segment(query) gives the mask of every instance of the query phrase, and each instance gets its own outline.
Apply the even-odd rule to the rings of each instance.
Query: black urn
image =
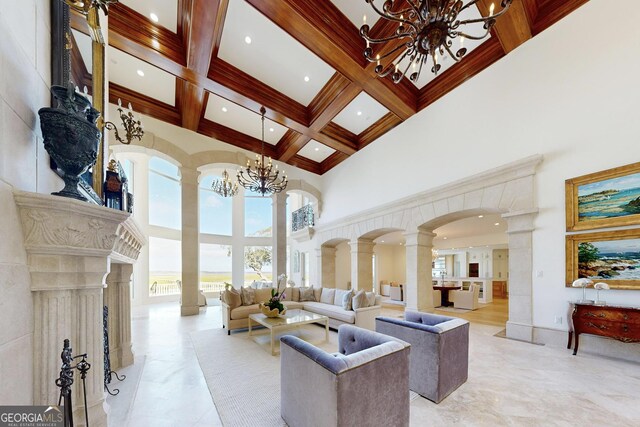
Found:
[[[63,172],[63,179],[66,186],[60,191],[51,194],[87,201],[87,198],[78,191],[78,183],[82,174],[96,162],[101,133],[97,127],[96,122],[100,113],[92,107],[90,101],[74,89],[72,85],[66,87],[53,85],[50,89],[57,103],[56,108],[40,108],[39,113],[45,149]]]

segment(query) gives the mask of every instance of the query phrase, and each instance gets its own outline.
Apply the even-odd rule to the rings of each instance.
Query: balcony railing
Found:
[[[296,232],[305,228],[314,226],[314,214],[312,205],[308,204],[293,212],[292,213],[292,232]]]

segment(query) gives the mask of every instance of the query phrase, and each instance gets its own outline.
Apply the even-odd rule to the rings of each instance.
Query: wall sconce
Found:
[[[140,140],[144,134],[144,131],[140,119],[136,120],[134,117],[131,103],[128,104],[128,111],[123,111],[121,100],[118,98],[118,110],[122,124],[126,134],[124,139],[119,135],[117,127],[113,122],[107,121],[104,126],[106,129],[115,131],[115,136],[116,140],[123,144],[129,145],[134,138]]]

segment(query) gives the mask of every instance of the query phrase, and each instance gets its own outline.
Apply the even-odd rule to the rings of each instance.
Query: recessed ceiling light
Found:
[[[137,72],[137,73],[140,77],[144,77],[145,74],[144,73],[142,70],[138,69]]]
[[[473,246],[470,246],[469,249],[473,248]]]
[[[271,132],[274,132],[274,128],[269,128],[270,133]]]
[[[244,40],[246,44],[251,44],[252,42],[252,40],[250,36],[246,36]]]
[[[304,79],[305,82],[309,82],[310,80],[309,76],[305,76]]]
[[[226,107],[222,107],[221,110],[226,113],[228,110]]]
[[[381,239],[381,243],[384,243],[386,241],[382,240]]]
[[[315,149],[316,152],[320,150],[319,149],[317,146]]]
[[[478,218],[482,218],[485,216],[483,215],[478,215]]]
[[[357,113],[357,116],[361,116],[362,114],[362,112],[361,111],[357,111],[356,115]]]
[[[444,241],[445,240],[449,239],[447,237],[443,237]]]
[[[498,222],[494,223],[494,226],[499,226],[500,224],[501,223]]]
[[[155,49],[159,49],[160,48],[160,44],[159,43],[156,39],[152,39],[151,41],[152,45]]]
[[[150,13],[150,18],[153,22],[158,23],[159,21],[159,20],[158,16],[154,13]]]

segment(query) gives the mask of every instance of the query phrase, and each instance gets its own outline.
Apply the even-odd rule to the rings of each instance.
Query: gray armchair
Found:
[[[469,322],[463,319],[418,312],[405,312],[405,319],[382,317],[376,317],[376,331],[402,340],[411,344],[409,382],[409,388],[437,404],[466,381],[468,376]]]
[[[281,416],[290,427],[325,426],[408,426],[410,413],[409,388],[409,344],[381,334],[350,325],[341,325],[338,330],[339,353],[330,354],[294,336],[287,335],[281,338]]]

